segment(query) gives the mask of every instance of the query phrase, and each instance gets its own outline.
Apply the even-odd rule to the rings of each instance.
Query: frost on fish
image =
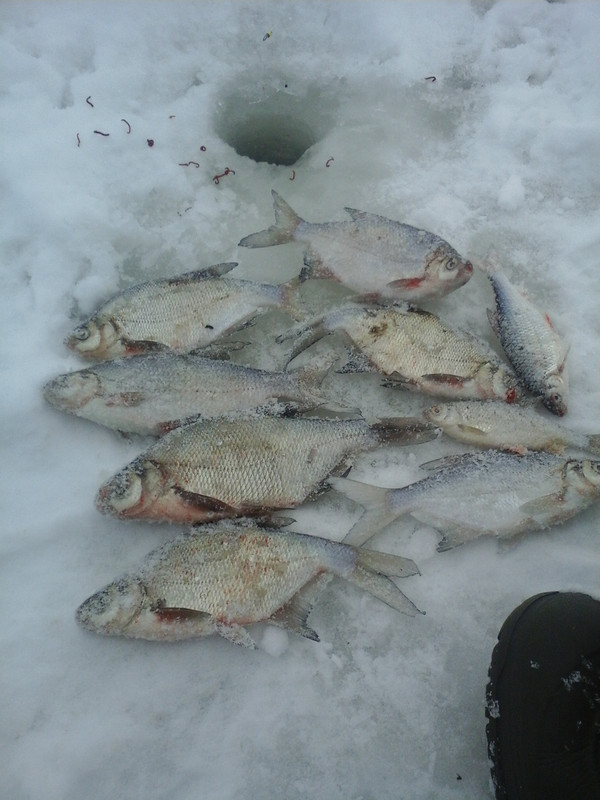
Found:
[[[223,277],[238,264],[233,262],[221,264],[175,277],[136,285],[116,295],[104,304],[86,321],[77,327],[65,341],[68,347],[87,359],[101,360],[167,350],[179,353],[185,353],[208,346],[220,337],[240,328],[255,316],[272,307],[281,307],[297,319],[302,318],[302,312],[296,303],[299,280],[277,286]]]
[[[499,268],[495,256],[489,255],[486,263],[481,266],[491,283],[495,296],[496,306],[494,311],[488,310],[488,317],[492,328],[498,337],[509,360],[525,387],[535,395],[541,397],[543,404],[555,414],[562,416],[567,412],[568,382],[566,363],[568,351],[553,326],[549,316],[538,309],[525,294],[514,287]]]
[[[529,531],[543,529],[567,520],[600,498],[600,461],[564,459],[549,453],[533,453],[518,455],[494,450],[447,457],[420,466],[431,474],[421,480],[401,488],[387,489],[338,477],[329,478],[330,485],[364,507],[365,512],[344,540],[358,546],[398,517],[409,514],[419,521],[436,529],[444,535],[437,550],[446,550],[482,535],[494,535],[505,538]]]
[[[569,447],[600,456],[600,435],[587,435],[568,430],[549,416],[545,416],[531,406],[508,405],[492,401],[458,401],[454,403],[439,404],[425,410],[423,416],[425,420],[440,427],[447,435],[459,441],[477,446],[509,450],[520,453],[530,450],[543,450],[559,454]]]
[[[158,640],[178,640],[217,633],[236,643],[251,647],[255,645],[245,626],[265,620],[315,641],[319,641],[318,634],[307,625],[307,618],[327,576],[334,575],[350,581],[393,608],[411,616],[421,613],[390,579],[418,574],[418,568],[411,559],[362,549],[304,534],[263,529],[254,525],[230,523],[196,529],[171,541],[149,554],[139,570],[122,577],[91,596],[77,609],[76,618],[80,626],[97,633]]]
[[[103,362],[82,370],[59,376],[46,384],[44,394],[47,401],[60,409],[121,432],[155,435],[161,435],[195,418],[210,418],[262,408],[279,401],[293,404],[295,408],[304,409],[323,404],[325,400],[319,393],[319,387],[332,363],[331,359],[315,361],[294,372],[270,372],[198,356],[162,353],[133,356],[129,358]]]
[[[373,296],[416,301],[428,297],[445,295],[465,284],[471,277],[473,268],[470,262],[465,260],[444,240],[432,233],[376,215],[349,208],[344,209],[353,219],[345,222],[311,223],[304,220],[273,190],[274,211],[276,223],[268,229],[243,238],[239,245],[252,248],[273,246],[293,241],[302,242],[305,246],[304,275],[312,277],[332,277],[354,291]]]
[[[514,402],[521,392],[516,376],[487,345],[466,332],[453,328],[433,314],[411,306],[363,307],[350,303],[334,310],[322,317],[301,324],[278,339],[295,339],[292,358],[320,338],[339,330],[347,336],[352,347],[366,359],[373,369],[387,376],[388,384],[414,389],[439,397],[452,398],[500,399],[506,402]]]
[[[335,420],[261,416],[236,419],[221,419],[195,422],[170,432],[105,483],[98,492],[96,504],[99,511],[121,517],[159,519],[181,522],[198,522],[245,515],[267,515],[274,509],[294,507],[323,489],[324,480],[333,472],[345,472],[358,453],[371,450],[385,443],[403,444],[429,440],[434,437],[434,427],[412,418],[385,420],[369,425],[362,420]]]

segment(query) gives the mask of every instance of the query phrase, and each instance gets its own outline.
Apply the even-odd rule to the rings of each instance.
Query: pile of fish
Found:
[[[407,515],[441,532],[440,552],[482,535],[511,536],[561,523],[600,498],[600,462],[584,456],[600,455],[600,435],[576,435],[537,407],[563,417],[568,405],[567,351],[547,316],[511,284],[492,259],[482,267],[495,294],[495,309],[487,314],[506,358],[468,332],[459,330],[415,304],[450,293],[468,282],[474,267],[436,234],[378,216],[348,208],[349,222],[308,223],[273,190],[276,225],[241,239],[242,247],[266,247],[295,241],[304,243],[304,266],[295,280],[277,286],[233,278],[234,262],[131,287],[108,300],[67,338],[66,345],[93,365],[55,378],[44,387],[44,396],[53,406],[125,434],[155,435],[159,439],[100,487],[95,502],[100,512],[118,517],[194,524],[192,530],[152,552],[140,567],[97,592],[77,609],[77,622],[94,632],[151,639],[172,640],[217,633],[239,644],[254,646],[246,625],[264,620],[318,641],[306,618],[329,577],[343,577],[406,615],[420,612],[390,578],[417,575],[419,570],[412,560],[360,547],[397,517]],[[387,386],[406,388],[444,400],[418,416],[374,419],[368,407],[340,418],[320,389],[338,356],[320,357],[298,369],[270,372],[227,361],[230,349],[242,345],[225,339],[274,307],[285,310],[297,323],[275,341],[292,347],[288,362],[331,333],[342,337],[351,354],[346,368],[381,373]],[[420,465],[428,476],[407,486],[385,489],[347,478],[356,456],[386,445],[414,444],[437,437],[440,432],[479,449]],[[288,531],[278,513],[298,506],[333,487],[362,506],[365,511],[342,543]],[[310,319],[299,291],[306,279],[333,278],[356,294]],[[578,449],[580,458],[565,456],[566,448]]]

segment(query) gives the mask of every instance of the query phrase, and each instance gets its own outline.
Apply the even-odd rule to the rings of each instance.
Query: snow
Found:
[[[0,726],[0,795],[12,800],[129,797],[228,798],[474,798],[492,797],[486,750],[484,704],[487,669],[497,633],[508,612],[529,595],[554,588],[598,593],[598,507],[549,532],[529,534],[508,545],[483,539],[439,555],[433,530],[401,519],[371,542],[375,547],[416,559],[422,573],[399,584],[427,616],[406,618],[342,581],[331,582],[310,618],[320,644],[261,625],[252,632],[259,648],[250,652],[218,637],[170,645],[95,636],[76,627],[73,611],[86,598],[180,528],[118,521],[98,514],[92,502],[99,484],[143,449],[144,440],[123,440],[93,424],[61,414],[44,403],[40,387],[56,374],[83,366],[62,344],[69,330],[115,290],[143,280],[237,259],[241,276],[278,282],[294,277],[302,263],[298,244],[253,251],[236,247],[240,238],[273,224],[271,187],[311,222],[342,219],[347,205],[433,230],[472,260],[494,247],[508,274],[545,309],[570,347],[571,398],[566,424],[581,432],[597,432],[600,409],[598,283],[600,114],[600,5],[590,2],[473,2],[260,2],[3,3],[0,13],[2,148],[1,439],[4,455],[0,544],[2,596]],[[279,91],[292,96],[287,112],[317,140],[293,166],[276,166],[240,156],[222,139],[244,123],[242,112]],[[391,486],[418,479],[420,462],[465,448],[442,439],[415,447],[381,449],[358,460],[353,476]],[[493,300],[485,278],[476,274],[464,288],[426,307],[495,344],[484,312]],[[330,379],[351,403],[403,414],[425,406],[425,398],[381,389],[375,375],[344,375]],[[295,512],[295,529],[341,539],[359,514],[351,502],[331,493]],[[285,355],[273,340],[291,321],[278,311],[248,331],[254,343],[235,357],[265,367],[280,367]],[[306,288],[307,301],[321,307],[339,296],[338,288],[321,284]]]

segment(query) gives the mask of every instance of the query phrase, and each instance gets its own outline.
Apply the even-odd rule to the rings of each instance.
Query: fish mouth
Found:
[[[101,486],[97,493],[95,503],[97,510],[104,514],[108,514],[121,517],[133,516],[141,504],[143,496],[143,477],[132,469],[128,469],[119,473]]]
[[[553,413],[561,417],[567,413],[568,408],[566,403],[562,396],[557,393],[553,393],[542,398],[542,402],[544,406]]]
[[[76,411],[86,405],[92,398],[98,394],[100,386],[98,377],[94,373],[81,372],[61,375],[47,383],[42,390],[45,400],[57,408],[68,411]]]
[[[106,586],[84,601],[77,609],[75,615],[76,622],[85,629],[96,633],[109,634],[123,634],[132,623],[136,620],[140,613],[146,596],[145,588],[139,580],[129,577],[125,577]]]

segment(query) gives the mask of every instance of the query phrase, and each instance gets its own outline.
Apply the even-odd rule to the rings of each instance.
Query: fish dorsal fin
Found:
[[[352,219],[356,221],[359,220],[365,219],[370,216],[368,213],[360,210],[349,207],[344,207],[344,211],[350,215]]]
[[[275,625],[294,632],[313,641],[320,641],[318,634],[307,624],[307,620],[316,600],[326,583],[328,583],[332,576],[328,574],[320,574],[312,579],[294,595],[289,601],[270,617],[268,621]]]
[[[216,278],[221,277],[229,272],[238,266],[238,262],[226,262],[211,266],[206,268],[193,271],[174,277],[168,280],[169,285],[183,285],[188,283],[192,283],[209,278]]]

